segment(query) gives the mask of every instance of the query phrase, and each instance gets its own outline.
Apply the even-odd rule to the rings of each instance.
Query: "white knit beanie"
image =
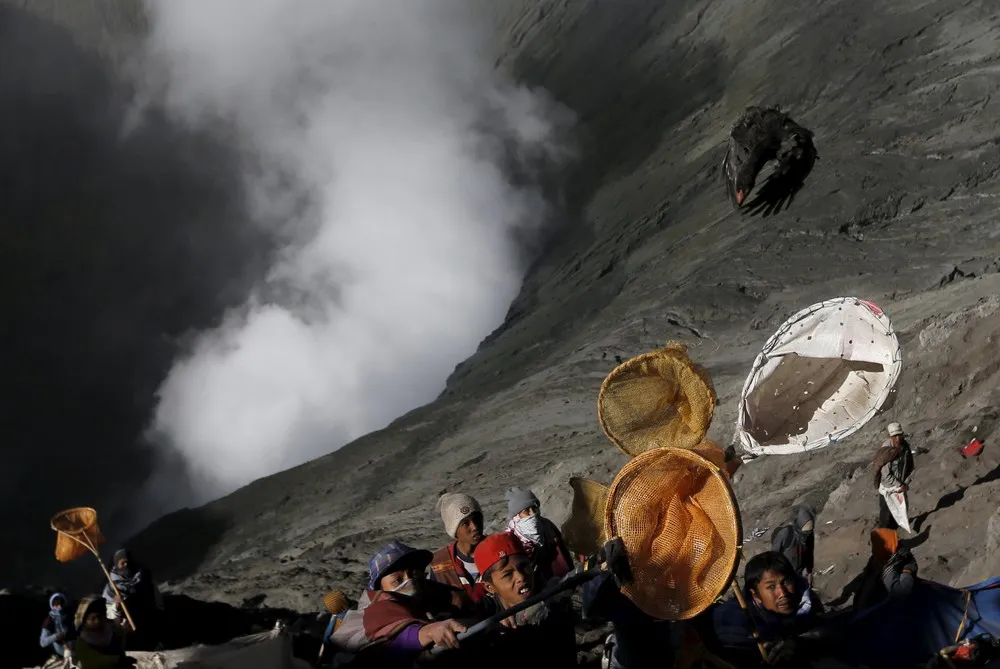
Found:
[[[456,538],[458,527],[463,520],[474,513],[482,511],[478,501],[469,495],[458,493],[446,493],[440,497],[438,504],[446,533],[452,538]]]

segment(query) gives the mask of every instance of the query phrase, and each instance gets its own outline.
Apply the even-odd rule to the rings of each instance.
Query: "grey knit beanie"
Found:
[[[540,503],[538,499],[530,489],[526,490],[517,487],[513,487],[508,490],[506,494],[508,513],[508,518],[512,518],[517,515],[522,511],[532,506],[539,507]]]

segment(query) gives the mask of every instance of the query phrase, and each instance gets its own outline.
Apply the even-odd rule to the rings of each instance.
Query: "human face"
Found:
[[[122,558],[117,561],[116,565],[119,572],[127,570],[129,563],[127,558]]]
[[[509,608],[525,600],[533,594],[534,586],[534,579],[529,558],[524,555],[515,555],[509,558],[505,558],[498,568],[494,569],[488,581],[483,583],[487,591],[498,596],[505,607]]]
[[[899,448],[901,444],[902,435],[895,435],[890,437],[890,441],[893,447]]]
[[[57,598],[51,603],[51,608],[56,611],[60,611],[62,608],[64,603],[61,598]]]
[[[460,522],[456,532],[456,539],[462,552],[469,555],[483,539],[483,516],[481,512],[476,512],[465,518]]]
[[[525,518],[540,514],[537,506],[533,506],[523,510],[518,514],[518,518]]]
[[[798,603],[798,598],[796,596],[794,580],[789,576],[770,570],[766,570],[756,588],[751,591],[754,601],[764,609],[772,612],[787,615],[794,612]]]
[[[393,591],[409,579],[415,582],[423,581],[425,577],[425,570],[412,566],[406,566],[398,570],[390,573],[382,577],[380,581],[382,591]]]
[[[85,628],[92,630],[96,630],[100,628],[103,622],[101,614],[98,612],[91,612],[85,617],[84,624]]]

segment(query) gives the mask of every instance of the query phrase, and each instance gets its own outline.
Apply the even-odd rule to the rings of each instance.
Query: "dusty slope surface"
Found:
[[[315,610],[319,593],[330,588],[360,589],[370,553],[392,536],[430,548],[446,542],[433,502],[446,489],[476,494],[495,529],[503,519],[503,490],[513,484],[534,487],[549,517],[564,519],[570,497],[567,478],[578,473],[608,482],[623,460],[599,431],[594,404],[600,383],[620,357],[638,354],[671,339],[683,339],[713,375],[721,400],[710,437],[729,442],[740,386],[761,343],[789,315],[814,301],[842,294],[873,299],[885,309],[900,333],[905,358],[896,407],[846,443],[810,455],[761,458],[744,467],[736,483],[747,528],[775,526],[792,502],[807,498],[821,509],[818,547],[820,567],[836,566],[817,583],[834,598],[863,564],[867,533],[874,523],[876,500],[867,466],[889,417],[900,420],[929,453],[918,456],[912,514],[923,516],[914,548],[926,577],[964,583],[1000,568],[971,558],[980,553],[1000,497],[996,449],[1000,249],[994,213],[1000,189],[999,102],[991,97],[1000,79],[1000,18],[977,2],[892,0],[875,5],[833,0],[812,2],[807,12],[781,0],[507,2],[489,3],[498,20],[497,65],[551,92],[580,115],[584,157],[572,177],[564,228],[531,272],[505,323],[454,375],[441,399],[324,458],[255,483],[213,504],[166,518],[135,538],[135,544],[174,590],[236,602],[264,593],[268,604]],[[742,107],[757,102],[777,102],[816,133],[821,160],[791,208],[769,219],[743,217],[730,211],[718,179],[725,134]],[[975,427],[988,446],[980,461],[963,461],[953,450]]]

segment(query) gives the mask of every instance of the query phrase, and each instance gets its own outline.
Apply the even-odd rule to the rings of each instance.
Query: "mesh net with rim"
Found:
[[[55,515],[50,522],[51,528],[57,532],[57,541],[55,551],[56,559],[61,562],[69,562],[89,551],[85,544],[89,543],[95,547],[103,543],[104,539],[97,521],[97,513],[95,509],[88,507],[77,507],[62,511]]]
[[[702,441],[713,418],[716,396],[712,382],[706,371],[690,359],[684,344],[672,343],[664,347],[629,359],[614,369],[602,383],[598,400],[598,414],[602,428],[609,439],[628,455],[634,456],[647,450],[660,447],[691,448]]]
[[[608,537],[621,537],[628,555],[634,579],[622,588],[622,592],[649,616],[666,620],[689,619],[704,610],[729,586],[736,571],[742,534],[738,507],[726,475],[717,465],[692,450],[666,447],[647,451],[634,458],[621,469],[611,486],[605,518],[605,532]],[[710,450],[714,444],[706,442],[698,446]]]

